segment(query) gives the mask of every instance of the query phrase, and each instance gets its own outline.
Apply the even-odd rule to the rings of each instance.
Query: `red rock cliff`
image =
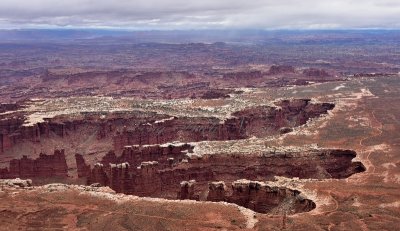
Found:
[[[37,159],[32,159],[24,156],[20,159],[14,159],[10,161],[10,165],[8,171],[4,172],[0,177],[1,178],[24,178],[47,177],[55,177],[53,176],[62,177],[67,177],[68,168],[65,157],[64,150],[55,150],[54,155],[48,155],[41,153]]]

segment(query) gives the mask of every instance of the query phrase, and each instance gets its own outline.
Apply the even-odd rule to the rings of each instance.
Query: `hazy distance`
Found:
[[[1,0],[0,5],[0,29],[55,28],[96,28],[144,30],[154,29],[158,30],[173,29],[185,30],[190,29],[321,29],[400,29],[400,1],[396,0],[304,0],[300,1],[292,0],[254,0],[250,1],[238,0],[204,0],[200,1],[170,0],[161,1],[157,0],[72,0],[64,1],[42,0]]]

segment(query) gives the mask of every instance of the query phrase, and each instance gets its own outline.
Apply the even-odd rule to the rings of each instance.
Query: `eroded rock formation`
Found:
[[[223,75],[223,78],[227,80],[238,80],[242,79],[248,81],[252,79],[262,78],[263,74],[261,71],[242,71],[240,72],[235,72],[227,73]]]
[[[289,129],[304,124],[311,118],[317,117],[332,109],[335,105],[327,103],[314,103],[306,99],[296,99],[277,102],[277,106],[262,106],[252,107],[233,113],[232,117],[223,121],[213,117],[177,117],[149,112],[136,111],[121,113],[108,113],[106,118],[102,113],[84,113],[71,117],[62,115],[46,119],[42,122],[26,124],[26,118],[22,115],[17,113],[11,117],[1,116],[0,125],[0,153],[4,153],[17,144],[25,142],[38,143],[49,138],[66,138],[95,133],[98,143],[107,138],[113,140],[114,151],[120,152],[127,145],[161,144],[175,141],[192,142],[211,140],[230,140],[243,139],[253,136],[261,137],[278,134],[283,131],[279,130],[284,127]]]
[[[188,184],[183,184],[183,189],[181,183],[186,181],[195,180],[197,196],[208,188],[212,189],[209,200],[220,200],[223,194],[224,185],[215,183],[208,185],[209,182],[218,181],[232,182],[243,178],[253,180],[271,179],[275,176],[324,179],[331,178],[345,178],[355,173],[365,171],[365,167],[359,162],[352,161],[356,156],[355,151],[328,149],[319,150],[272,152],[251,155],[235,154],[219,154],[202,156],[188,155],[182,160],[182,153],[167,153],[151,156],[147,151],[157,146],[147,146],[144,152],[138,152],[134,155],[122,156],[117,158],[122,163],[116,165],[105,161],[94,166],[88,179],[88,184],[97,183],[109,186],[118,192],[147,196],[174,198],[180,190],[179,196],[186,199],[188,194],[193,195]],[[146,161],[139,164],[135,157],[139,160],[143,160],[152,156],[153,161]],[[181,160],[171,165],[170,160],[175,157]]]
[[[32,159],[24,155],[21,159],[14,159],[10,161],[9,169],[0,170],[0,178],[23,178],[46,177],[67,177],[68,166],[66,162],[64,150],[55,150],[53,155],[48,155],[41,153],[37,159]]]
[[[0,113],[3,113],[9,111],[14,111],[20,108],[21,107],[17,104],[13,103],[0,103]]]
[[[274,65],[270,67],[268,74],[273,75],[283,74],[288,73],[295,73],[295,68],[293,66],[281,65]]]
[[[90,172],[90,165],[86,164],[86,162],[82,155],[80,154],[75,154],[76,163],[77,167],[78,177],[85,177],[89,176]]]
[[[101,164],[106,165],[114,163],[121,163],[126,162],[133,166],[139,166],[143,162],[157,160],[161,167],[163,168],[174,165],[180,161],[185,157],[187,153],[193,152],[194,146],[186,143],[173,143],[169,144],[165,144],[161,145],[157,144],[153,145],[130,145],[124,147],[120,156],[117,156],[113,150],[109,152],[101,159]],[[82,160],[80,156],[76,156],[77,160],[81,166]]]
[[[314,103],[307,99],[294,99],[276,102],[275,105],[249,107],[233,113],[224,120],[212,117],[180,117],[140,111],[110,113],[106,116],[101,113],[82,113],[73,117],[60,115],[35,124],[24,125],[24,117],[1,121],[1,144],[2,152],[20,141],[40,142],[44,139],[53,138],[66,141],[70,136],[84,132],[83,136],[90,136],[91,142],[113,142],[114,149],[105,154],[99,161],[98,157],[84,159],[89,153],[75,155],[77,174],[79,178],[86,178],[87,184],[107,186],[120,193],[171,199],[183,199],[233,202],[260,212],[269,212],[280,209],[289,210],[294,213],[311,209],[313,204],[298,197],[299,193],[292,190],[268,187],[262,183],[249,183],[236,181],[240,179],[259,180],[271,179],[275,176],[324,179],[331,178],[344,178],[366,169],[360,162],[351,162],[357,153],[349,150],[315,149],[298,151],[290,149],[276,152],[267,148],[262,152],[244,154],[238,151],[199,154],[195,152],[194,144],[186,142],[238,140],[253,137],[262,137],[290,132],[296,127],[304,124],[311,119],[326,113],[335,106],[329,103]],[[4,178],[25,177],[66,177],[68,169],[64,151],[57,151],[52,155],[41,154],[36,160],[25,156],[19,160],[12,160],[9,168],[0,169],[0,176]]]
[[[277,213],[281,214],[284,212],[290,214],[309,211],[315,208],[316,206],[314,202],[301,196],[299,191],[286,188],[285,187],[271,186],[264,182],[251,181],[247,180],[238,180],[232,183],[232,194],[225,196],[224,201],[237,204],[261,213]]]
[[[16,179],[10,179],[0,180],[0,185],[1,189],[3,187],[20,188],[24,188],[31,187],[32,185],[32,180],[28,179],[24,180],[26,179],[14,178]]]
[[[115,150],[120,150],[126,145],[136,144],[140,145],[147,144],[151,144],[166,143],[178,140],[182,142],[194,142],[208,140],[231,140],[247,138],[253,136],[262,137],[279,133],[281,127],[295,127],[305,124],[310,118],[314,118],[326,113],[330,110],[334,108],[334,104],[326,103],[312,103],[306,99],[300,99],[296,100],[284,100],[277,103],[277,107],[265,106],[255,107],[249,108],[233,113],[233,118],[228,119],[223,122],[216,118],[211,118],[197,117],[193,118],[183,117],[177,118],[173,117],[158,123],[144,124],[138,126],[131,130],[126,129],[114,137],[114,146]]]
[[[321,78],[330,77],[333,76],[325,70],[323,69],[310,68],[303,70],[303,74],[308,77],[317,77]]]
[[[132,167],[128,162],[117,164],[112,164],[104,165],[99,163],[95,164],[94,168],[91,170],[90,175],[87,180],[87,184],[99,183],[103,186],[109,186],[117,192],[121,192],[127,194],[133,194],[142,196],[151,195],[155,194],[160,192],[161,188],[161,178],[159,177],[157,172],[159,168],[157,161],[151,161],[147,162],[143,162],[137,167]]]
[[[182,200],[186,199],[197,200],[200,198],[196,195],[195,194],[195,186],[196,182],[195,180],[191,180],[189,181],[182,181],[180,184],[180,190],[178,193],[177,198]]]
[[[222,201],[226,201],[227,188],[224,181],[218,181],[216,182],[210,182],[209,184],[209,188],[207,198],[208,201],[216,201],[214,202]]]

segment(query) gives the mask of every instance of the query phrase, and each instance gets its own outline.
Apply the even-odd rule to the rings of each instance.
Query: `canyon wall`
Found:
[[[171,198],[175,198],[180,189],[179,186],[182,181],[196,180],[196,190],[203,191],[208,188],[208,182],[219,181],[232,182],[239,179],[261,180],[270,179],[277,176],[321,179],[334,178],[345,178],[355,173],[365,171],[365,167],[359,162],[353,162],[352,159],[356,157],[356,152],[349,150],[324,149],[326,150],[312,150],[301,152],[295,152],[291,151],[278,153],[266,153],[254,155],[232,154],[220,154],[201,156],[187,156],[181,160],[182,153],[175,153],[167,152],[152,158],[152,161],[139,162],[131,159],[136,155],[118,157],[116,161],[123,161],[125,168],[119,167],[121,163],[116,165],[109,162],[110,158],[106,157],[107,161],[100,163],[93,168],[88,178],[88,183],[99,183],[109,186],[118,192],[143,196],[153,196]],[[139,160],[143,160],[150,156],[148,151],[158,146],[147,146],[142,154],[147,153]],[[175,157],[181,161],[172,162],[168,161]],[[220,197],[215,194],[215,198]]]
[[[276,213],[281,214],[284,212],[291,214],[309,211],[316,207],[315,203],[308,199],[302,197],[299,191],[290,189],[284,187],[272,186],[265,182],[260,182],[247,180],[243,180],[232,181],[230,193],[223,182],[214,182],[210,185],[207,200],[212,201],[224,201],[245,207],[260,213]]]
[[[102,113],[84,113],[73,118],[61,115],[35,124],[24,125],[26,118],[22,115],[17,115],[12,117],[0,116],[4,120],[0,120],[0,154],[10,149],[17,144],[25,141],[37,143],[50,137],[62,138],[76,135],[83,132],[96,133],[97,141],[110,137],[113,141],[114,151],[118,152],[123,150],[124,146],[129,145],[161,144],[176,141],[186,142],[235,140],[247,138],[253,136],[261,137],[283,133],[294,127],[302,125],[312,118],[325,114],[335,106],[333,104],[325,103],[312,103],[306,99],[296,99],[279,101],[275,106],[260,106],[246,109],[233,113],[231,118],[227,119],[223,122],[219,118],[209,117],[174,117],[152,113],[147,113],[135,111],[123,113],[109,113],[106,119],[100,118]]]
[[[27,125],[25,116],[19,113],[12,116],[4,115],[0,115],[0,155],[19,143],[28,142],[39,143],[41,140],[51,138],[65,138],[69,136],[74,136],[79,135],[82,133],[95,133],[98,141],[109,137],[113,137],[117,131],[121,131],[131,126],[136,127],[136,124],[141,124],[151,122],[162,119],[168,118],[168,116],[162,115],[158,115],[154,113],[145,113],[132,111],[128,113],[110,113],[107,115],[107,119],[101,119],[101,113],[84,113],[73,118],[68,117],[68,115],[62,115],[47,119],[43,119],[46,121]]]
[[[41,153],[38,158],[34,159],[24,156],[20,159],[14,159],[10,161],[9,169],[6,168],[0,171],[0,178],[25,178],[48,177],[67,177],[68,166],[66,162],[64,150],[55,150],[53,155],[48,155]]]
[[[114,150],[120,150],[126,145],[138,144],[136,145],[166,143],[178,140],[182,142],[194,142],[210,140],[218,140],[216,141],[242,139],[254,136],[261,137],[278,134],[281,128],[294,127],[305,124],[310,118],[314,118],[326,113],[330,110],[334,108],[334,104],[326,103],[312,103],[306,99],[299,99],[297,100],[284,100],[278,103],[277,107],[265,106],[255,107],[236,112],[232,114],[233,118],[226,119],[223,123],[218,118],[207,118],[201,117],[191,118],[185,117],[177,118],[175,117],[150,124],[143,124],[131,130],[127,129],[120,133],[117,133],[114,139]]]

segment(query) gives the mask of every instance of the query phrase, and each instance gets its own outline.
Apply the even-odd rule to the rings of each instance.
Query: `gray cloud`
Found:
[[[210,28],[243,28],[264,29],[289,28],[400,28],[400,0],[278,0],[203,0],[199,1],[179,0],[70,0],[0,0],[0,27],[5,28],[82,27],[103,27],[145,29],[187,29]]]

